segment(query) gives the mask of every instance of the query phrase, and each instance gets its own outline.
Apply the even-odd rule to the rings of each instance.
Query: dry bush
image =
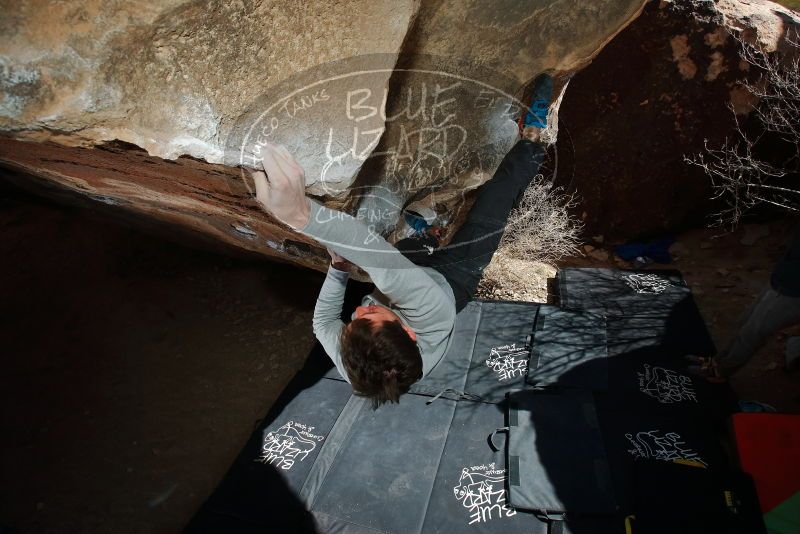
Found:
[[[484,272],[478,290],[478,296],[482,298],[532,302],[546,302],[548,293],[547,280],[554,277],[556,273],[555,267],[546,263],[527,261],[508,257],[503,250],[498,250],[493,257],[491,262]]]
[[[575,254],[580,243],[581,221],[569,214],[569,210],[577,204],[575,196],[564,193],[562,189],[554,187],[539,174],[533,180],[523,195],[517,208],[512,212],[500,245],[491,262],[484,272],[478,294],[484,297],[542,301],[546,296],[546,278],[554,276],[555,270],[550,264],[565,256]]]
[[[745,134],[737,118],[735,140],[726,139],[721,148],[709,148],[707,144],[704,152],[684,160],[701,167],[711,179],[715,198],[723,200],[725,207],[715,215],[715,225],[733,229],[747,212],[757,205],[768,204],[796,213],[800,211],[800,185],[797,174],[800,157],[800,41],[795,31],[793,36],[786,37],[787,49],[781,53],[766,53],[756,46],[738,39],[742,59],[760,71],[760,78],[754,82],[742,82],[743,86],[760,101],[753,114],[762,129],[762,135]],[[788,159],[779,163],[763,161],[756,156],[756,147],[766,134],[771,139],[778,137],[795,150]],[[792,179],[779,181],[791,175]]]

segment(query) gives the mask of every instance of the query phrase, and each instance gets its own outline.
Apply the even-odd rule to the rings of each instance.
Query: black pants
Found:
[[[465,221],[447,246],[429,253],[424,247],[436,242],[432,237],[411,237],[399,241],[395,246],[416,265],[432,267],[442,274],[451,286],[456,300],[456,310],[460,311],[474,296],[484,269],[490,262],[499,245],[507,223],[508,216],[519,198],[537,174],[545,153],[544,146],[524,139],[517,142],[504,158],[492,178],[478,188],[476,200]]]

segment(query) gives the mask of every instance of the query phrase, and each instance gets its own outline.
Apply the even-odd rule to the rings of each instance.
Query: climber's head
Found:
[[[371,398],[375,407],[387,402],[399,402],[400,395],[407,392],[411,385],[422,377],[422,359],[416,343],[416,334],[409,327],[404,325],[396,314],[383,306],[360,306],[356,310],[356,318],[343,330],[340,342],[342,362],[356,394]]]

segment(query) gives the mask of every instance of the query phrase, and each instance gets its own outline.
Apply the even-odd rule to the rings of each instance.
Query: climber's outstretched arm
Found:
[[[267,145],[263,156],[264,172],[258,171],[253,174],[256,188],[256,198],[266,210],[282,221],[316,240],[337,254],[366,271],[376,286],[392,303],[395,307],[403,310],[411,328],[423,330],[452,318],[440,317],[453,307],[448,305],[449,298],[444,291],[427,273],[411,262],[381,236],[372,231],[360,221],[347,214],[333,210],[305,197],[305,172],[284,147]]]

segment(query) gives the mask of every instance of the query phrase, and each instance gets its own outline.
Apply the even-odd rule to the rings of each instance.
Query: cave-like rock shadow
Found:
[[[287,483],[279,469],[269,463],[254,461],[261,455],[263,438],[261,429],[268,427],[294,399],[323,379],[333,368],[333,364],[319,343],[316,343],[304,365],[289,383],[263,419],[255,421],[254,432],[220,483],[185,528],[186,533],[249,532],[292,532],[313,534],[317,532],[315,520],[297,494]],[[341,320],[348,321],[363,297],[373,289],[372,284],[349,280]]]

